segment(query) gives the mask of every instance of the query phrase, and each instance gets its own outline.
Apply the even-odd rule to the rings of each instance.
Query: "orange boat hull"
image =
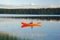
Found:
[[[25,22],[21,22],[22,26],[22,28],[29,27],[33,26],[31,27],[36,26],[41,26],[41,23],[39,23],[33,24],[35,23],[31,24]]]

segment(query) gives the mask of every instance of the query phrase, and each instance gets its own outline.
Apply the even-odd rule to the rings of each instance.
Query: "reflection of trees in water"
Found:
[[[46,20],[56,20],[56,21],[60,20],[60,17],[56,16],[58,17],[10,17],[13,18],[19,18],[30,19],[35,19]]]
[[[55,16],[57,17],[51,16],[52,17],[47,16],[47,17],[44,16],[40,17],[42,16],[32,17],[33,16],[29,17],[28,16],[26,17],[16,17],[10,16],[12,17],[0,17],[1,18],[11,18],[20,19],[18,18],[23,19],[35,19],[46,20],[60,20],[60,16]]]

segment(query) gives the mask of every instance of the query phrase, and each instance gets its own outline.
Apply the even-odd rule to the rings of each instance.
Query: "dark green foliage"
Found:
[[[16,37],[12,35],[11,36],[5,33],[0,33],[0,40],[17,40],[17,37]]]
[[[39,9],[0,9],[0,14],[60,14],[60,8],[41,8]]]
[[[19,37],[19,38],[15,36],[7,34],[8,33],[0,33],[0,40],[33,40],[28,38],[23,38]]]

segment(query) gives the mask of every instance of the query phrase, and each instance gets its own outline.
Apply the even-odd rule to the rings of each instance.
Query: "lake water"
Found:
[[[20,19],[12,18],[0,18],[0,31],[2,32],[6,32],[14,35],[18,37],[18,39],[19,40],[19,38],[26,38],[27,39],[28,38],[34,40],[60,40],[60,21],[53,21],[51,20],[49,21],[37,19],[27,19],[19,18]],[[33,23],[41,22],[42,24],[42,26],[40,27],[35,27],[32,29],[29,27],[25,28],[21,28],[22,25],[21,22],[31,22],[33,20],[35,22]]]
[[[56,16],[60,17],[60,15],[54,15],[56,14],[52,15],[46,14],[48,15],[44,14],[46,15],[38,14],[40,15],[34,14],[0,14],[0,17],[32,17],[30,16],[34,17],[38,17],[41,16],[39,17],[45,16],[43,17],[51,16],[49,17],[53,16],[56,17]]]

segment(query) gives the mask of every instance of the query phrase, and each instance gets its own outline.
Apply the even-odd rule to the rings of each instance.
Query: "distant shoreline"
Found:
[[[42,14],[55,14],[60,15],[60,8],[45,8],[33,9],[34,8],[30,9],[32,8],[28,9],[21,9],[23,8],[15,9],[8,9],[0,8],[0,14],[39,14],[37,15]]]

